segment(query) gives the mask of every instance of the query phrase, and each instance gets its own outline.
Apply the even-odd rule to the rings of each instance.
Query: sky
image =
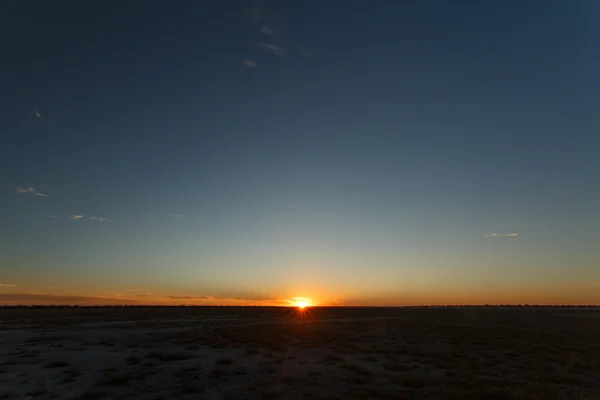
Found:
[[[1,37],[0,88],[0,304],[176,304],[287,305],[302,297],[317,305],[506,304],[600,304],[600,158],[598,154],[600,119],[600,4],[595,1],[530,0],[284,1],[107,1],[97,2],[12,0],[0,4]]]

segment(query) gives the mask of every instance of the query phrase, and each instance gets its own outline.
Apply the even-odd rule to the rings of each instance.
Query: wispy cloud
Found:
[[[37,191],[34,187],[29,186],[27,187],[17,187],[16,192],[20,194],[29,194],[36,195],[42,197],[48,197],[48,194],[42,193]]]
[[[281,56],[285,56],[286,54],[285,50],[280,45],[274,44],[258,42],[258,46],[274,54]]]
[[[35,116],[38,118],[42,117],[42,113],[41,115],[40,111],[37,111],[36,109]]]
[[[102,223],[103,222],[110,222],[110,219],[104,217],[94,216],[92,216],[88,217],[92,220]]]
[[[151,295],[151,292],[146,291],[141,289],[129,289],[130,291],[135,292],[143,292],[141,293],[135,294],[135,297],[147,297]]]
[[[121,298],[101,297],[75,296],[51,295],[32,293],[15,293],[13,294],[0,294],[0,304],[6,305],[33,304],[77,304],[81,305],[92,304],[120,305],[125,304],[136,304],[135,300]]]
[[[27,187],[25,188],[21,187],[17,187],[17,193],[36,193],[35,188],[31,187]]]
[[[76,220],[81,219],[85,216],[82,215],[76,214],[71,214],[69,217],[70,220]]]
[[[489,233],[491,234],[486,234],[486,237],[516,237],[520,235],[517,233]]]
[[[257,66],[258,65],[254,62],[248,59],[244,59],[242,62],[243,65],[248,67],[253,68]]]
[[[275,31],[271,28],[267,26],[261,26],[261,28],[260,28],[262,33],[268,35],[274,35],[275,33]]]
[[[16,285],[14,284],[4,284],[0,283],[0,287],[16,287]]]
[[[186,218],[191,217],[195,214],[169,214],[170,217],[177,218]]]
[[[216,297],[208,296],[165,296],[166,298],[173,299],[192,300],[214,300],[215,298]]]

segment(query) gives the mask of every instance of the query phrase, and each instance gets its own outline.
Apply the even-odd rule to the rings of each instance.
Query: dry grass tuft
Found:
[[[77,400],[85,400],[102,399],[106,399],[110,398],[109,394],[107,392],[98,390],[96,389],[90,389],[74,399]]]
[[[70,366],[70,363],[66,361],[62,360],[52,360],[54,361],[50,361],[44,364],[43,365],[44,368],[57,368],[66,367]]]
[[[15,399],[20,398],[19,394],[13,390],[0,390],[0,399]]]
[[[146,356],[147,358],[151,358],[159,360],[165,362],[169,362],[186,360],[192,358],[191,354],[184,352],[174,352],[154,351],[150,351]]]
[[[124,385],[128,383],[132,380],[132,374],[125,372],[109,372],[104,375],[97,383],[98,386],[120,386]]]
[[[135,356],[131,356],[127,358],[126,357],[125,362],[128,364],[132,365],[136,365],[140,364],[141,360],[137,357]]]
[[[216,361],[216,365],[229,365],[233,363],[234,362],[231,358],[223,357]]]

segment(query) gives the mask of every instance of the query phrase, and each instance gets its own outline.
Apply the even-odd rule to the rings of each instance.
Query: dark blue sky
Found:
[[[305,295],[325,301],[343,297],[347,303],[400,303],[445,290],[449,299],[491,291],[507,301],[544,287],[570,301],[588,301],[589,280],[600,279],[599,227],[600,161],[598,153],[600,118],[600,6],[593,1],[316,1],[166,2],[151,1],[55,2],[11,1],[0,5],[2,63],[0,67],[0,284],[11,284],[0,289],[25,296],[48,284],[65,289],[49,295],[72,294],[127,297],[130,289],[141,287],[159,297],[182,293],[220,298],[277,298]]]

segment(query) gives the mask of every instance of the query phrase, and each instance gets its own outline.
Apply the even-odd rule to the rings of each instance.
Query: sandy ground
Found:
[[[522,309],[311,309],[303,313],[290,309],[187,308],[105,309],[0,309],[0,399],[339,399],[600,399],[600,310]]]

